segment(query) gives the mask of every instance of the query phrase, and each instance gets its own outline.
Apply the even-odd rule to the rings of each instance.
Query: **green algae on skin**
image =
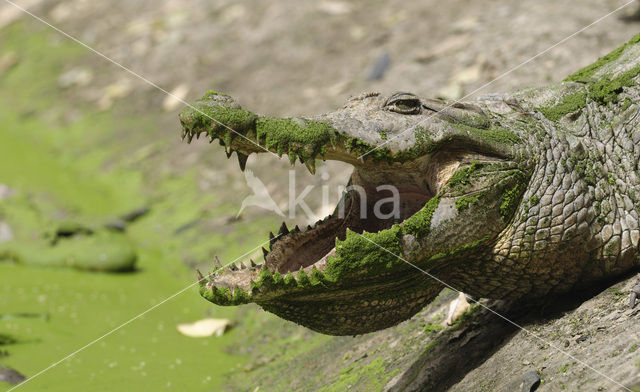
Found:
[[[463,211],[468,208],[476,204],[481,196],[483,195],[479,194],[476,194],[478,195],[468,196],[464,196],[456,200],[455,203],[456,207],[459,212]]]
[[[516,209],[520,203],[521,197],[526,189],[526,184],[523,182],[519,182],[514,186],[503,193],[500,208],[500,214],[503,220],[506,221],[510,220],[514,214]]]
[[[406,264],[396,256],[402,255],[402,247],[399,238],[401,227],[395,224],[392,228],[375,233],[366,233],[360,234],[349,231],[344,241],[336,241],[336,250],[338,257],[330,259],[325,271],[325,277],[332,281],[338,281],[342,275],[353,274],[375,276]]]
[[[496,143],[500,145],[512,146],[521,142],[521,138],[517,134],[510,130],[502,127],[488,128],[478,128],[470,126],[466,124],[458,123],[452,123],[452,126],[458,130],[466,132],[471,138],[488,144],[492,143]]]
[[[574,82],[580,82],[587,83],[592,79],[597,71],[605,65],[619,59],[627,47],[635,44],[640,43],[640,33],[633,37],[630,41],[612,51],[608,54],[600,58],[595,62],[586,67],[585,67],[565,78],[565,81]]]
[[[618,95],[622,92],[624,87],[631,87],[637,83],[633,80],[640,72],[640,66],[639,64],[615,78],[611,79],[607,77],[604,77],[592,83],[588,84],[589,94],[589,98],[600,104],[605,105],[611,102],[616,104],[618,101]]]
[[[587,92],[579,92],[574,94],[570,94],[563,97],[559,103],[555,105],[537,109],[546,117],[552,121],[556,121],[568,114],[575,112],[585,107],[587,102]]]
[[[315,157],[316,155],[325,153],[327,144],[335,144],[337,131],[327,123],[325,122],[294,118],[258,118],[255,125],[256,131],[256,141],[269,149],[274,149],[279,154],[294,153],[304,160]]]
[[[595,73],[605,65],[618,59],[628,46],[640,43],[640,34],[636,34],[631,40],[600,59],[594,63],[578,71],[565,79],[566,82],[579,82],[585,84],[585,90],[564,96],[557,104],[547,107],[537,108],[541,113],[551,121],[556,121],[569,114],[577,111],[586,107],[588,101],[592,101],[600,105],[606,105],[610,103],[617,103],[619,94],[623,91],[624,87],[630,87],[636,84],[634,80],[640,73],[640,66],[636,66],[613,78],[608,75],[600,75],[598,79],[594,79]],[[621,110],[625,111],[631,103],[627,96]]]
[[[407,234],[411,234],[418,238],[422,238],[429,234],[430,230],[431,222],[433,215],[439,204],[440,200],[439,196],[432,197],[423,208],[405,221],[403,225],[403,232]]]

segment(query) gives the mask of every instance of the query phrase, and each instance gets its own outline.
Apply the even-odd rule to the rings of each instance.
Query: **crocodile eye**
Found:
[[[420,99],[416,96],[412,94],[408,93],[397,93],[389,97],[383,106],[388,110],[402,114],[418,114],[421,112],[422,106]]]

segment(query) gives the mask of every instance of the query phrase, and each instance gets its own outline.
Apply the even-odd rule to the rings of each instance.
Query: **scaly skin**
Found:
[[[556,85],[504,95],[493,95],[447,107],[443,102],[399,93],[388,98],[370,93],[349,100],[343,109],[313,118],[279,119],[260,117],[239,107],[232,98],[212,91],[180,114],[184,137],[190,139],[203,133],[225,145],[229,154],[236,150],[243,169],[247,154],[264,152],[264,148],[303,161],[313,173],[315,159],[336,159],[355,166],[350,182],[366,189],[368,219],[360,219],[360,194],[349,191],[340,203],[347,212],[343,220],[335,214],[305,230],[280,228],[282,236],[272,241],[262,266],[224,268],[200,279],[202,296],[219,305],[236,305],[254,301],[269,311],[323,333],[339,335],[365,333],[392,326],[412,316],[436,296],[443,286],[400,259],[397,255],[471,296],[497,298],[541,297],[564,292],[624,273],[638,264],[638,224],[640,135],[638,114],[640,59],[640,34],[618,50]],[[390,196],[374,189],[384,183],[398,187],[402,204],[400,220],[374,218],[372,212],[375,201]],[[385,145],[359,160],[360,155],[387,140]],[[242,134],[238,137],[210,117]]]

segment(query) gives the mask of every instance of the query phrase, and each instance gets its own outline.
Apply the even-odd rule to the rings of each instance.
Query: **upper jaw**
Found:
[[[243,161],[248,154],[270,151],[279,155],[287,154],[293,164],[297,159],[312,169],[316,158],[342,161],[357,166],[370,162],[385,161],[407,161],[420,154],[416,147],[415,133],[413,128],[416,124],[423,130],[429,129],[436,133],[445,125],[440,117],[430,115],[427,110],[420,115],[410,116],[402,116],[379,108],[383,99],[371,95],[365,105],[347,105],[338,111],[310,118],[275,118],[257,115],[242,108],[230,96],[211,92],[181,112],[182,137],[188,141],[203,135],[212,142],[217,138],[229,155],[235,150]]]
[[[387,109],[389,98],[374,94],[366,94],[349,100],[343,108],[333,112],[311,118],[276,118],[257,115],[244,109],[232,98],[224,94],[209,92],[202,98],[183,110],[180,116],[182,127],[182,137],[190,141],[204,134],[212,143],[216,138],[230,156],[235,150],[242,170],[250,153],[272,152],[280,156],[286,154],[292,164],[299,160],[314,174],[316,158],[342,161],[358,167],[378,163],[408,162],[453,144],[465,144],[470,149],[490,155],[507,156],[512,155],[512,146],[520,141],[516,136],[502,128],[492,128],[492,121],[477,105],[458,103],[449,105],[437,100],[419,99],[421,109],[415,114],[401,114]]]

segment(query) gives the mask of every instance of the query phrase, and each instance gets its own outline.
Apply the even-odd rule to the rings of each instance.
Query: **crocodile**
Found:
[[[215,269],[205,277],[197,272],[202,297],[220,306],[256,303],[269,312],[327,335],[358,335],[393,326],[411,317],[438,295],[445,285],[477,298],[513,299],[551,297],[631,272],[638,264],[640,181],[638,163],[640,156],[639,101],[640,35],[559,83],[503,94],[489,94],[470,101],[454,102],[425,98],[409,93],[368,93],[351,98],[339,110],[318,116],[279,118],[258,115],[241,107],[232,97],[211,90],[179,114],[183,137],[189,141],[202,135],[224,146],[228,158],[235,152],[243,171],[249,154],[269,152],[287,156],[291,163],[301,162],[314,174],[316,159],[341,161],[354,166],[348,187],[332,215],[304,229],[281,226],[278,235],[270,234],[264,262],[225,266],[215,259]]]

